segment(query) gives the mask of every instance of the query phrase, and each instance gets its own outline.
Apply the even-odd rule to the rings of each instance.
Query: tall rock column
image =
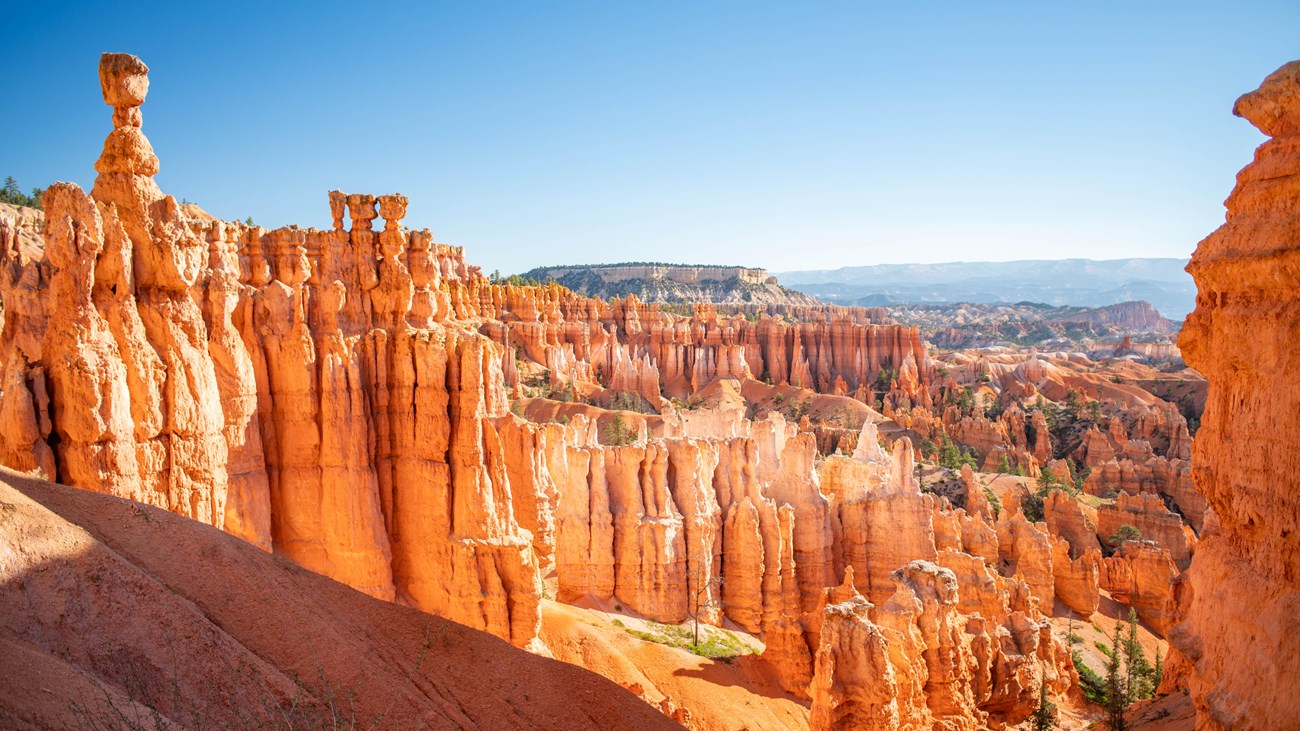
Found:
[[[92,195],[115,229],[118,220],[125,234],[116,251],[130,251],[136,302],[145,343],[137,331],[118,329],[119,346],[129,365],[151,360],[147,351],[150,345],[162,360],[164,380],[140,378],[133,380],[132,402],[160,405],[162,415],[157,430],[136,428],[137,462],[145,499],[178,513],[220,527],[224,524],[228,448],[223,432],[225,424],[214,366],[208,351],[208,336],[203,314],[191,293],[207,261],[207,245],[189,230],[174,199],[163,195],[153,180],[159,162],[142,130],[141,109],[148,90],[147,68],[138,58],[125,54],[103,54],[99,72],[104,101],[114,108],[113,129],[95,166],[98,174]]]
[[[106,320],[91,302],[95,261],[102,247],[102,222],[93,201],[72,183],[55,183],[41,197],[47,213],[45,235],[46,257],[51,266],[48,323],[41,348],[49,382],[54,436],[58,437],[56,480],[70,485],[140,500],[139,470],[136,455],[126,370]]]
[[[1184,619],[1171,636],[1175,645],[1192,664],[1189,685],[1200,729],[1300,727],[1300,492],[1295,488],[1300,470],[1300,348],[1300,104],[1300,63],[1288,63],[1267,78],[1257,90],[1238,98],[1234,110],[1271,138],[1256,150],[1255,160],[1238,174],[1238,184],[1227,200],[1227,222],[1199,244],[1188,267],[1198,286],[1197,307],[1186,321],[1178,343],[1187,362],[1209,378],[1208,402],[1193,444],[1193,480],[1218,520],[1209,515],[1183,589],[1191,592]]]

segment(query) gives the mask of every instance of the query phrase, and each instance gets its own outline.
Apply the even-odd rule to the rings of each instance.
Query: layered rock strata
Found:
[[[1296,646],[1300,631],[1300,497],[1293,488],[1300,456],[1300,390],[1294,385],[1300,357],[1295,345],[1300,314],[1300,62],[1289,63],[1268,77],[1258,89],[1241,97],[1233,109],[1269,137],[1256,151],[1254,161],[1238,174],[1236,187],[1227,200],[1227,222],[1199,244],[1188,267],[1198,286],[1197,307],[1187,320],[1178,343],[1187,361],[1210,380],[1207,404],[1193,448],[1195,487],[1208,503],[1206,526],[1183,586],[1185,618],[1173,635],[1176,646],[1191,663],[1190,686],[1199,728],[1279,728],[1300,726],[1300,654]]]
[[[886,450],[865,403],[879,404],[918,436],[954,434],[978,446],[984,463],[1005,456],[1035,472],[1054,461],[1045,413],[1013,405],[993,420],[956,405],[954,384],[942,382],[915,330],[879,322],[879,313],[830,306],[739,311],[699,305],[686,317],[635,301],[595,301],[554,286],[494,285],[465,261],[463,251],[402,227],[406,197],[329,193],[332,229],[262,229],[196,215],[156,188],[157,160],[139,128],[148,78],[139,59],[109,54],[100,67],[105,99],[116,111],[93,192],[58,183],[45,196],[44,255],[34,257],[0,219],[4,362],[0,364],[0,462],[83,487],[141,500],[216,526],[374,596],[417,606],[527,646],[535,641],[544,576],[562,602],[596,599],[655,621],[730,622],[763,638],[764,656],[788,691],[811,700],[819,726],[859,719],[961,728],[1018,722],[1032,710],[1042,681],[1059,694],[1072,682],[1073,665],[1043,620],[1057,598],[1078,611],[1089,612],[1099,584],[1144,591],[1132,565],[1099,565],[1080,511],[1054,502],[1047,527],[1023,518],[1024,485],[990,490],[965,471],[966,508],[920,490],[911,440],[897,436]],[[807,416],[746,418],[748,401],[802,388],[858,407],[862,428],[839,426],[833,444],[847,453],[822,458]],[[631,394],[662,413],[646,416],[583,405],[561,423],[529,423],[510,410],[526,381],[603,396]],[[709,411],[676,410],[666,400],[707,391],[726,391],[735,404]],[[995,373],[1009,388],[1055,390],[1056,382],[1032,366]],[[1143,432],[1167,459],[1182,459],[1173,417]],[[1086,460],[1116,459],[1106,435],[1090,438]],[[613,418],[632,423],[610,439]]]
[[[71,184],[54,184],[45,194],[44,258],[30,261],[7,245],[0,294],[5,304],[2,411],[8,420],[0,450],[4,463],[81,487],[140,500],[225,529],[377,597],[401,600],[527,645],[537,634],[539,586],[532,535],[517,521],[498,422],[507,412],[499,346],[470,329],[443,324],[451,310],[442,280],[470,276],[458,249],[432,244],[432,234],[401,229],[405,198],[330,194],[335,230],[271,230],[187,217],[153,182],[159,164],[141,130],[148,70],[136,57],[106,53],[99,68],[103,92],[115,118],[90,196]],[[372,228],[379,215],[386,217],[382,232]]]

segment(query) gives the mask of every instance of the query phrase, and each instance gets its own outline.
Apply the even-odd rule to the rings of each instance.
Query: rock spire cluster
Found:
[[[1240,177],[1225,226],[1201,244],[1191,266],[1202,293],[1181,345],[1213,382],[1192,473],[1189,422],[1175,406],[1133,387],[1073,371],[1068,357],[994,355],[936,365],[916,329],[885,322],[879,311],[799,304],[733,310],[700,304],[681,314],[630,298],[598,301],[554,285],[518,286],[487,279],[457,248],[404,225],[406,196],[328,192],[329,229],[265,228],[217,220],[164,194],[153,180],[159,163],[141,128],[149,71],[135,56],[104,54],[99,78],[114,119],[90,194],[63,182],[45,192],[41,253],[24,244],[33,234],[0,217],[0,464],[72,485],[138,500],[212,525],[371,595],[442,615],[537,651],[542,600],[613,602],[650,621],[730,623],[763,639],[767,661],[786,690],[810,703],[814,728],[977,728],[1020,723],[1035,708],[1040,685],[1067,699],[1078,680],[1069,652],[1047,622],[1056,601],[1085,617],[1098,610],[1101,590],[1136,608],[1146,625],[1176,638],[1202,718],[1226,729],[1256,717],[1295,718],[1289,680],[1228,669],[1236,642],[1266,657],[1294,631],[1297,507],[1286,493],[1289,446],[1300,430],[1288,381],[1295,284],[1300,65],[1286,66],[1238,104],[1238,110],[1272,137]],[[969,458],[995,478],[964,468],[946,498],[920,489],[914,450],[951,440],[970,450]],[[1081,389],[1129,407],[1123,414],[1097,412],[1064,454],[1055,450],[1045,403],[1076,400]],[[1278,601],[1276,609],[1224,607],[1253,588]],[[1074,498],[1064,486],[1119,496],[1097,508]],[[791,393],[812,394],[799,408],[756,410]],[[1123,525],[1139,529],[1141,541],[1111,540]],[[707,394],[719,405],[697,411],[691,403]],[[808,409],[836,410],[815,425]],[[1035,495],[1025,479],[1057,487]]]

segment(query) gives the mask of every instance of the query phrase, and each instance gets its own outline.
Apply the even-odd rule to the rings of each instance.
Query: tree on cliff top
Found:
[[[39,188],[33,188],[30,196],[23,194],[14,176],[7,176],[2,187],[0,187],[0,202],[8,203],[14,205],[42,209],[41,198],[44,191]]]
[[[602,430],[602,442],[608,446],[622,446],[630,444],[637,438],[636,429],[629,426],[625,420],[621,411],[615,411],[613,415]]]
[[[1108,542],[1117,547],[1121,546],[1126,541],[1133,541],[1141,539],[1141,533],[1139,529],[1130,524],[1123,524],[1117,528],[1115,532],[1109,537]]]

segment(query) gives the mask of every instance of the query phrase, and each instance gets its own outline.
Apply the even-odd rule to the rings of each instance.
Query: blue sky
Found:
[[[101,51],[135,52],[152,68],[144,128],[162,161],[158,184],[224,218],[254,217],[260,225],[328,225],[327,189],[410,195],[409,226],[430,227],[441,242],[464,245],[473,262],[509,273],[545,264],[647,260],[742,264],[786,270],[894,262],[1187,255],[1223,219],[1222,201],[1263,136],[1230,113],[1232,101],[1284,62],[1300,57],[1300,2],[1282,2],[1166,3],[897,3],[751,2],[363,4],[223,3],[219,10],[182,9],[181,4],[28,3],[4,8],[0,175],[14,175],[25,188],[67,179],[88,187],[112,115],[100,97],[95,66]]]

